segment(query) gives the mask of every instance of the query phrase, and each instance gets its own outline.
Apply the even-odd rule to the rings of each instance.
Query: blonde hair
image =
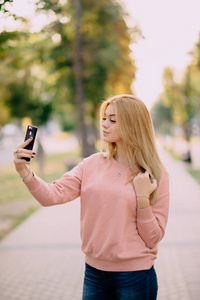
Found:
[[[147,108],[141,100],[133,95],[124,94],[122,95],[117,95],[109,98],[101,104],[100,111],[100,123],[102,124],[105,112],[109,104],[113,104],[115,109],[117,125],[118,125],[119,133],[124,143],[125,152],[129,163],[132,168],[132,173],[129,180],[132,180],[134,175],[142,171],[143,173],[146,169],[150,175],[156,179],[158,184],[160,180],[162,170],[166,171],[159,157],[156,147],[154,128],[151,117]],[[114,157],[116,153],[116,143],[105,142],[106,151],[104,155],[108,160]],[[156,195],[156,190],[150,196],[151,205],[155,201]],[[102,137],[102,130],[101,135]]]

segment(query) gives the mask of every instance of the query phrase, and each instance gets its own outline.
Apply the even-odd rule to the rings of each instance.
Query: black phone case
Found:
[[[31,142],[25,147],[25,149],[30,150],[32,150],[34,145],[35,140],[38,128],[35,126],[29,125],[28,124],[27,129],[24,141],[28,140],[31,136],[33,138]],[[27,160],[25,161],[30,161],[30,158],[27,158],[23,157],[21,158]]]

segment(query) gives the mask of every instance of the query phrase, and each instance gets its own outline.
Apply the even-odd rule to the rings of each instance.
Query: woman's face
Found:
[[[114,143],[115,142],[116,144],[122,141],[122,138],[120,137],[117,124],[116,119],[115,109],[113,104],[109,104],[106,109],[105,113],[103,117],[102,130],[103,136],[103,140],[106,142]]]

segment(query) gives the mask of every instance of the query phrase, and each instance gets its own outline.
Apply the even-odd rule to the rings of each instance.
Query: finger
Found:
[[[17,159],[29,158],[31,158],[29,159],[36,157],[33,155],[37,154],[31,150],[21,149],[17,149],[14,153],[14,159],[15,157],[17,161]]]
[[[148,171],[146,171],[140,175],[143,175],[141,176],[147,179],[151,178],[150,177],[150,175]]]
[[[137,174],[133,179],[133,181],[136,181],[143,173],[141,173],[141,172]]]
[[[14,161],[18,161],[17,162],[22,159],[22,161],[26,162],[24,161],[26,161],[25,158],[29,158],[30,159],[35,157],[35,153],[31,151],[27,152],[21,151],[19,149],[19,152],[16,152],[14,156]],[[22,150],[24,150],[23,148]]]
[[[21,159],[26,158],[34,158],[35,157],[32,152],[30,153],[23,153],[19,154],[21,153],[17,154],[16,153],[16,157],[19,159],[23,158]]]
[[[28,161],[24,159],[20,158],[20,159],[13,158],[15,159],[13,160],[16,165],[25,164],[27,165],[30,164],[30,161]]]
[[[13,152],[14,156],[18,158],[23,157],[27,157],[31,158],[33,155],[37,155],[36,154],[33,150],[29,150],[22,148],[21,149],[17,149]]]
[[[19,150],[17,145],[17,148],[14,150],[13,155],[15,155],[19,153]]]
[[[154,179],[152,181],[152,186],[156,188],[157,188],[157,181],[158,180]]]
[[[32,140],[33,139],[31,136],[30,138],[21,144],[17,146],[15,151],[17,151],[17,149],[23,148],[27,146]]]
[[[23,143],[24,145],[25,146],[26,146],[31,142],[33,138],[31,137]]]
[[[26,155],[31,156],[37,154],[32,150],[28,150],[23,148],[21,149],[17,149],[14,153],[17,157],[21,157],[26,156],[28,156]]]
[[[155,179],[151,173],[149,173],[149,179],[152,184],[154,179]]]

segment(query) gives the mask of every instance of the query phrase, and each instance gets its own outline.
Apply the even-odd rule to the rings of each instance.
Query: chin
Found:
[[[104,137],[103,136],[103,140],[104,142],[108,142],[112,143],[113,142],[109,140],[111,139]]]

